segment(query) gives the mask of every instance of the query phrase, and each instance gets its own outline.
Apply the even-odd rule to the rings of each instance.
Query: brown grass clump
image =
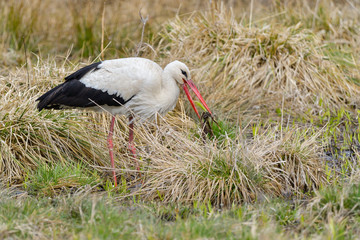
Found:
[[[299,20],[293,25],[287,27],[273,21],[255,27],[244,24],[236,19],[233,14],[222,7],[207,12],[196,14],[188,18],[178,18],[168,24],[161,34],[162,42],[159,51],[170,58],[184,59],[194,71],[194,78],[201,86],[206,98],[219,114],[224,115],[233,120],[237,119],[242,115],[250,112],[254,115],[258,113],[275,113],[276,109],[284,106],[289,111],[304,113],[310,110],[314,113],[324,108],[338,109],[342,107],[355,108],[359,106],[359,93],[360,89],[353,81],[360,78],[360,73],[356,67],[339,67],[339,64],[331,59],[325,54],[329,47],[323,41],[316,32],[303,28],[303,22]],[[353,59],[353,66],[357,61]]]
[[[35,101],[38,91],[38,87],[29,87],[27,77],[26,71],[21,69],[16,72],[0,79],[1,88],[0,93],[0,100],[1,104],[0,113],[1,118],[0,123],[0,136],[1,140],[0,157],[1,155],[0,167],[1,175],[11,182],[24,179],[24,175],[33,169],[46,163],[56,164],[58,162],[64,162],[81,161],[90,165],[103,166],[107,165],[102,160],[104,156],[103,152],[99,151],[100,146],[96,140],[100,135],[98,132],[89,130],[85,123],[92,119],[82,117],[69,111],[65,112],[58,112],[44,111],[39,113],[35,108]],[[41,62],[39,65],[34,67],[31,77],[30,85],[35,85],[34,80],[39,83],[45,78],[47,82],[52,78],[58,78],[63,72],[64,68],[58,68],[54,62],[48,63]],[[48,82],[47,85],[42,85],[43,89],[48,88]]]
[[[201,201],[210,202],[217,205],[228,205],[235,202],[261,200],[269,196],[298,197],[312,191],[322,184],[326,183],[324,171],[324,164],[319,153],[318,136],[309,137],[310,133],[303,129],[297,128],[288,128],[284,131],[280,131],[270,125],[252,139],[243,139],[241,134],[238,134],[236,139],[227,138],[221,145],[216,141],[203,145],[202,141],[194,136],[188,137],[188,129],[178,129],[170,123],[165,124],[157,131],[158,135],[154,140],[154,135],[142,130],[139,138],[146,142],[147,150],[139,153],[148,164],[143,164],[146,166],[144,187],[136,193],[149,200],[160,199],[166,202],[186,202]],[[188,119],[184,118],[184,124],[188,125]]]

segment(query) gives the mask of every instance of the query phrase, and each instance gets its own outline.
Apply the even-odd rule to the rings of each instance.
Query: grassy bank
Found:
[[[34,197],[24,192],[11,189],[1,190],[0,220],[2,224],[0,234],[1,238],[22,239],[62,239],[66,238],[75,239],[112,239],[116,238],[153,239],[195,239],[204,238],[229,239],[357,239],[359,235],[359,208],[358,203],[360,196],[358,183],[351,182],[333,187],[327,187],[317,192],[311,200],[294,201],[279,199],[268,199],[252,204],[235,205],[225,208],[215,208],[209,203],[194,202],[190,205],[177,203],[165,204],[158,202],[146,203],[140,200],[120,201],[112,197],[106,197],[100,192],[94,193],[94,189],[88,186],[79,188],[71,193],[58,195],[52,198],[46,197]]]

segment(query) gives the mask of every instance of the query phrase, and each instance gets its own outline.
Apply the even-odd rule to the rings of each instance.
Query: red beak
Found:
[[[187,85],[191,86],[190,87],[198,98],[203,105],[206,109],[211,115],[212,117],[212,114],[204,99],[203,98],[195,85],[191,79],[186,81],[186,80],[183,79],[184,82],[183,87],[184,90],[188,98],[188,99],[197,115],[199,118],[200,120],[201,118],[197,109],[196,108],[188,89]]]

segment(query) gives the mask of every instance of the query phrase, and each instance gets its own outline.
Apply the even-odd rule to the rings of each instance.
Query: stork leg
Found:
[[[128,147],[131,153],[136,164],[136,168],[138,171],[140,170],[138,160],[137,162],[136,155],[136,149],[133,141],[134,137],[134,131],[133,133],[134,125],[133,116],[130,116],[129,119],[129,143]]]
[[[112,116],[112,118],[109,132],[107,140],[108,144],[109,151],[111,162],[112,169],[114,182],[114,186],[117,187],[117,180],[115,172],[115,167],[113,153],[113,143],[112,139],[114,127],[115,120],[115,116]]]

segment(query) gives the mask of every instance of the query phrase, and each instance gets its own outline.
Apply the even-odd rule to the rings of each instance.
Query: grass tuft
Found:
[[[92,174],[90,173],[86,173],[84,167],[80,164],[74,165],[66,165],[58,164],[54,166],[45,165],[40,166],[33,172],[29,173],[26,178],[28,182],[24,182],[25,189],[31,194],[50,196],[58,195],[62,191],[67,191],[71,192],[78,188],[88,185],[90,186],[94,186],[99,183],[99,176],[97,176],[96,172]]]

